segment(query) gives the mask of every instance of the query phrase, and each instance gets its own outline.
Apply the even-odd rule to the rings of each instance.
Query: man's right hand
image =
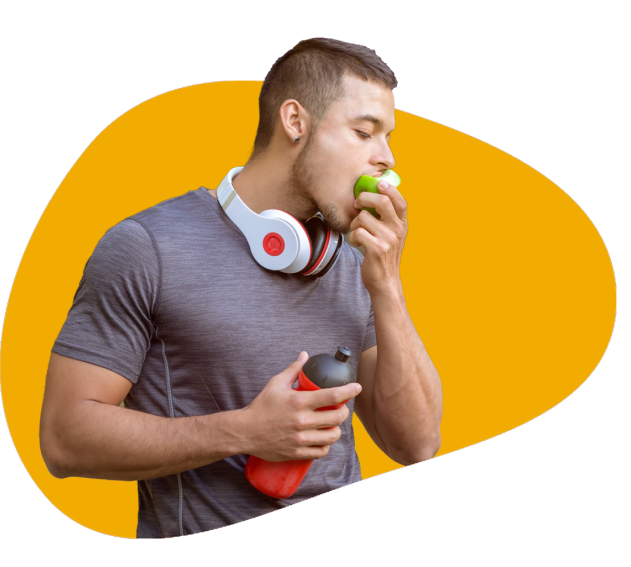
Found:
[[[282,372],[270,379],[266,386],[250,405],[242,410],[243,428],[241,432],[246,453],[271,462],[302,459],[316,459],[327,456],[330,446],[342,436],[340,426],[350,414],[346,405],[334,410],[315,411],[320,408],[339,404],[355,397],[361,392],[361,386],[355,383],[333,388],[314,391],[299,391],[292,389],[302,367],[308,359],[307,353],[302,352],[297,360]]]

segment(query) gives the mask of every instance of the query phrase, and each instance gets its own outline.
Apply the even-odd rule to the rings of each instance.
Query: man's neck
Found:
[[[278,209],[288,212],[300,220],[305,220],[317,212],[308,197],[300,194],[293,186],[290,180],[292,164],[281,160],[270,158],[261,158],[254,161],[249,161],[241,172],[233,178],[233,187],[243,202],[253,211],[258,214],[265,210],[272,209]],[[215,189],[208,191],[217,199],[217,193]]]

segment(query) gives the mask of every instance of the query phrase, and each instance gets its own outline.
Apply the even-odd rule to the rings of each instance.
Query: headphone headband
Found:
[[[218,201],[227,215],[243,233],[247,240],[252,254],[257,262],[265,268],[290,273],[302,272],[306,275],[323,275],[330,270],[339,255],[343,236],[330,230],[322,218],[323,228],[315,229],[321,232],[324,230],[326,236],[323,249],[320,242],[316,251],[312,250],[312,238],[303,224],[287,212],[275,209],[270,209],[258,214],[253,211],[244,203],[236,192],[232,184],[234,177],[243,170],[243,167],[237,167],[230,170],[217,189]],[[317,253],[317,259],[311,257]]]
[[[282,211],[268,210],[259,215],[248,208],[236,192],[232,184],[232,180],[244,167],[238,167],[230,170],[218,188],[217,193],[219,202],[228,216],[245,235],[255,260],[265,268],[290,273],[298,272],[305,267],[309,259],[309,241],[305,232],[302,236],[282,215],[276,214]]]

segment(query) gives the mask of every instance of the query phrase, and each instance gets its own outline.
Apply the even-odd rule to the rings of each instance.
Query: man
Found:
[[[395,165],[388,141],[394,126],[394,74],[371,49],[334,40],[304,40],[277,61],[266,78],[260,97],[260,122],[251,159],[232,181],[237,195],[255,213],[277,208],[305,221],[320,211],[331,228],[365,249],[365,257],[345,243],[333,268],[321,278],[265,270],[253,259],[245,237],[218,203],[216,191],[202,188],[154,206],[116,225],[101,239],[88,263],[71,309],[51,355],[40,427],[41,452],[51,473],[60,478],[71,476],[139,481],[139,537],[167,537],[198,532],[244,520],[361,479],[350,421],[354,409],[376,444],[394,460],[405,465],[434,457],[440,445],[441,382],[407,313],[399,275],[399,263],[407,231],[406,203],[395,187],[380,183],[380,194],[352,195],[355,182],[363,174],[377,176]],[[315,459],[295,496],[280,501],[258,492],[243,476],[248,454],[272,461]],[[312,393],[291,389],[309,354],[334,353],[337,345],[349,346],[358,383]],[[336,410],[315,411],[350,399],[348,404]],[[363,210],[374,206],[381,220]]]

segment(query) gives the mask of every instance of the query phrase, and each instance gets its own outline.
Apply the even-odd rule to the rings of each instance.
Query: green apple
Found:
[[[363,175],[358,179],[354,188],[354,194],[356,199],[362,191],[366,191],[374,193],[380,193],[377,185],[379,181],[385,181],[397,188],[401,182],[401,177],[391,169],[387,169],[380,177],[375,177]],[[378,219],[381,218],[374,208],[366,207],[362,210],[366,210]]]

